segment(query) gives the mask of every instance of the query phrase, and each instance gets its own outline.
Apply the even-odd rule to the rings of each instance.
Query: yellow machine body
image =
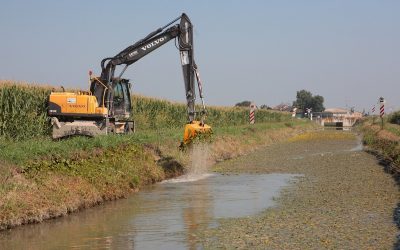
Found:
[[[107,115],[107,108],[103,107],[99,107],[97,100],[95,96],[84,93],[60,92],[52,92],[49,99],[49,114],[54,115],[62,115],[71,114],[79,116],[80,115]]]
[[[210,135],[212,134],[212,130],[210,126],[206,124],[203,124],[199,121],[193,121],[192,123],[188,124],[185,125],[184,133],[183,144],[186,145],[190,144],[193,140],[195,138],[199,136],[200,135]]]

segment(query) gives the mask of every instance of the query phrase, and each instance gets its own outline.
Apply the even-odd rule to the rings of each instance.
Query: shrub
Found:
[[[395,112],[388,117],[390,118],[388,118],[390,123],[396,124],[400,124],[400,111],[396,111],[398,112]]]

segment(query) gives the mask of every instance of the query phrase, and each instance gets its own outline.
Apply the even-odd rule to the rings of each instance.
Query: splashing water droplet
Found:
[[[188,170],[188,175],[201,175],[206,174],[211,165],[210,158],[210,145],[206,143],[195,143],[191,149],[190,154],[190,162],[191,160]]]
[[[172,179],[163,181],[162,183],[170,183],[191,182],[201,180],[209,177],[214,175],[207,172],[212,164],[210,157],[210,144],[206,143],[196,143],[191,146],[190,152],[190,163],[188,166],[188,170],[186,174],[177,178]]]

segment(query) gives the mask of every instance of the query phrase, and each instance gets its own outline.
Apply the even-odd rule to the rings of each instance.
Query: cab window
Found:
[[[114,96],[113,98],[114,106],[119,106],[123,103],[124,99],[123,87],[122,87],[121,83],[116,83],[114,87]]]

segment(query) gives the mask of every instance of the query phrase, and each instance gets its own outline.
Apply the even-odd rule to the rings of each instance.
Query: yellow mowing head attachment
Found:
[[[192,121],[194,122],[185,125],[183,142],[181,146],[186,146],[192,143],[194,139],[199,138],[199,139],[203,138],[207,139],[211,137],[212,131],[211,127],[209,125],[201,123],[200,121]]]

